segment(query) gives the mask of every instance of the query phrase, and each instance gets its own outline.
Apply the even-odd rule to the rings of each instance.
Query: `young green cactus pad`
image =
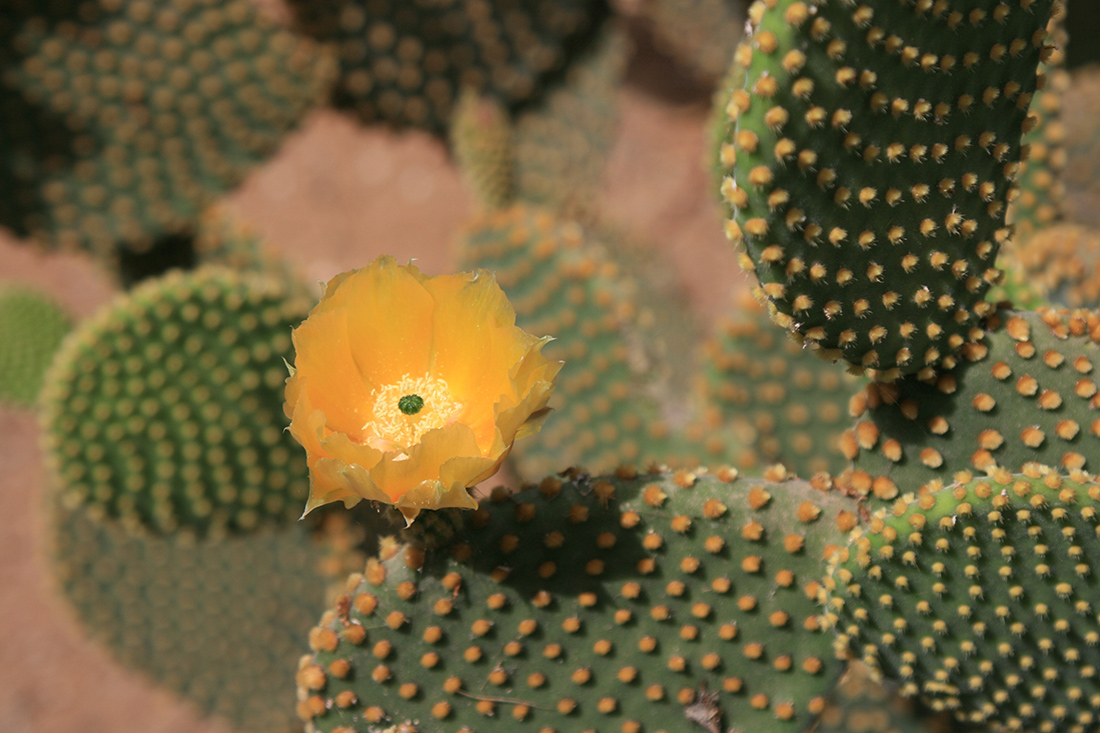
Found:
[[[747,252],[742,264],[755,271],[776,319],[830,359],[841,358],[888,381],[901,373],[927,374],[952,367],[959,348],[981,336],[980,319],[991,308],[982,297],[999,273],[994,266],[999,241],[1007,236],[1004,204],[1021,154],[1020,139],[1036,82],[1036,64],[1049,53],[1045,28],[1054,0],[952,1],[759,0],[751,8],[752,32],[734,58],[745,70],[743,88],[734,91],[728,107],[735,164],[722,186],[731,214],[726,233]]]
[[[452,118],[449,133],[452,151],[478,206],[490,209],[504,208],[512,202],[515,187],[514,172],[513,128],[507,111],[503,104],[487,95],[480,95],[467,88],[458,98]]]
[[[593,218],[607,159],[613,142],[618,120],[617,92],[623,78],[629,52],[629,43],[621,29],[608,25],[568,70],[561,81],[548,90],[544,98],[521,113],[515,122],[515,177],[517,197],[523,201],[544,206],[569,216],[587,220]]]
[[[21,286],[0,283],[0,396],[0,401],[22,406],[33,404],[38,396],[45,373],[63,338],[70,328],[69,318],[58,305],[44,294]]]
[[[912,499],[873,521],[868,532],[858,532],[832,576],[830,606],[842,638],[856,655],[903,681],[903,693],[920,696],[935,708],[952,710],[959,719],[976,723],[995,722],[1007,730],[1041,733],[1083,733],[1096,730],[1100,717],[1100,631],[1095,618],[1100,599],[1095,568],[1100,558],[1095,540],[1100,529],[1100,485],[1081,477],[1070,479],[1034,468],[1022,476],[1003,471]]]
[[[365,122],[383,121],[402,126],[426,128],[438,133],[445,131],[461,89],[467,87],[492,95],[510,108],[537,97],[548,78],[561,71],[610,13],[606,0],[502,0],[447,2],[424,0],[290,0],[299,30],[337,47],[341,72],[335,88],[335,105],[355,111]]]
[[[765,463],[782,461],[798,475],[808,477],[820,471],[839,473],[845,468],[845,460],[839,449],[839,441],[844,428],[849,425],[848,402],[865,382],[816,358],[770,324],[764,309],[747,295],[737,314],[720,328],[720,332],[706,344],[707,368],[704,404],[713,412],[712,423],[730,422],[740,428],[736,432],[753,436],[750,443]]]
[[[714,475],[620,473],[620,478],[549,479],[513,496],[502,490],[470,517],[452,544],[426,549],[413,545],[393,546],[348,581],[347,591],[309,636],[311,652],[298,666],[299,710],[312,731],[430,730],[435,731],[585,731],[651,733],[696,730],[753,732],[803,731],[821,707],[839,666],[832,654],[832,640],[819,625],[818,591],[826,557],[856,520],[854,503],[841,493],[821,491],[804,482],[739,478],[728,469]]]
[[[287,374],[283,359],[291,356],[290,330],[303,318],[312,303],[300,295],[288,296],[289,286],[276,278],[210,267],[187,274],[177,271],[147,284],[118,299],[71,335],[54,361],[43,390],[45,445],[64,503],[70,507],[85,505],[93,518],[113,517],[135,531],[248,529],[268,520],[290,520],[300,516],[308,488],[305,458],[285,429],[282,388]]]
[[[101,0],[97,2],[17,3],[0,33],[3,82],[0,86],[0,113],[5,133],[0,149],[0,220],[21,234],[31,235],[57,247],[86,247],[113,259],[119,248],[143,251],[161,237],[179,230],[216,196],[239,182],[250,168],[272,152],[290,128],[322,97],[335,72],[335,62],[312,42],[276,28],[247,0]]]
[[[506,210],[482,213],[471,222],[459,243],[461,266],[493,270],[501,287],[515,306],[518,324],[529,332],[554,336],[543,352],[551,359],[565,359],[552,412],[536,441],[519,441],[512,452],[524,477],[543,475],[557,465],[582,465],[593,471],[610,471],[622,462],[664,460],[674,453],[668,427],[658,417],[655,403],[645,395],[643,380],[632,366],[629,332],[636,308],[625,278],[619,277],[614,264],[586,242],[581,227],[571,223],[561,224],[545,210],[518,204]]]
[[[842,437],[842,448],[855,466],[841,481],[857,492],[888,500],[905,493],[940,489],[963,474],[983,473],[996,465],[1016,472],[1031,461],[1063,468],[1095,470],[1100,464],[1100,400],[1095,382],[1094,364],[1100,361],[1100,312],[1044,310],[1035,313],[1002,311],[990,319],[990,334],[982,341],[968,346],[957,369],[928,384],[908,377],[892,385],[872,384],[851,406],[859,422]]]
[[[106,645],[121,663],[140,671],[197,705],[202,712],[225,717],[241,731],[268,733],[293,731],[294,705],[286,692],[291,686],[301,637],[314,622],[329,582],[320,572],[331,552],[300,524],[261,528],[245,535],[194,539],[175,534],[137,536],[114,522],[91,521],[84,508],[67,509],[58,505],[51,516],[55,580],[89,635]]]
[[[593,203],[597,195],[616,123],[615,91],[625,70],[628,43],[620,30],[608,26],[538,103],[528,106],[512,123],[503,104],[486,95],[477,96],[468,88],[458,100],[450,130],[452,148],[479,205],[486,208],[505,208],[516,200],[543,206],[569,216],[593,219]]]

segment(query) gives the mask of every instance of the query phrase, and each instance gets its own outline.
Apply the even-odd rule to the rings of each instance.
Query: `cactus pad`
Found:
[[[1065,187],[1060,177],[1066,164],[1065,131],[1061,119],[1062,106],[1070,84],[1070,77],[1065,68],[1065,46],[1067,39],[1064,27],[1065,11],[1064,6],[1056,6],[1047,27],[1054,49],[1047,60],[1039,65],[1040,79],[1046,82],[1033,98],[1029,113],[1035,120],[1034,126],[1025,134],[1022,141],[1027,150],[1026,158],[1022,161],[1016,183],[1018,190],[1008,212],[1007,221],[1014,227],[1014,240],[1022,242],[1064,218]]]
[[[458,97],[449,133],[453,154],[479,207],[489,209],[504,208],[510,204],[514,195],[514,172],[513,129],[506,109],[500,102],[486,95],[479,95],[468,88]]]
[[[515,176],[517,197],[524,202],[541,205],[569,216],[587,220],[594,218],[606,162],[613,142],[618,120],[617,93],[626,69],[630,43],[622,31],[610,25],[603,31],[538,103],[523,111],[515,121]]]
[[[34,403],[40,391],[44,375],[63,338],[70,328],[69,319],[59,306],[43,294],[20,286],[0,284],[0,393],[0,401],[23,406]]]
[[[282,388],[287,374],[283,359],[291,356],[290,330],[304,317],[311,303],[300,295],[287,295],[291,286],[267,276],[211,268],[184,274],[177,271],[122,296],[68,338],[48,374],[42,396],[47,453],[66,506],[86,505],[91,516],[116,518],[135,531],[249,529],[265,521],[286,521],[300,516],[308,488],[305,458],[285,429]]]
[[[247,0],[102,0],[95,2],[18,0],[0,25],[0,65],[5,73],[0,89],[0,113],[5,133],[0,145],[0,220],[24,235],[31,235],[56,247],[87,248],[113,260],[122,251],[144,252],[159,238],[179,231],[219,194],[238,183],[249,169],[273,152],[283,137],[323,95],[336,70],[332,59],[313,43],[276,27]]]
[[[639,349],[632,349],[631,334],[636,307],[627,278],[620,277],[614,264],[586,241],[583,229],[574,223],[559,223],[551,214],[534,206],[516,205],[506,210],[481,214],[470,223],[459,245],[462,267],[480,267],[494,271],[500,285],[516,308],[517,324],[529,332],[554,336],[543,352],[548,358],[565,360],[551,412],[537,440],[518,442],[512,452],[523,476],[543,475],[556,464],[581,465],[593,471],[608,471],[625,461],[665,460],[672,452],[669,427],[658,418],[655,402],[644,393],[644,381],[631,361]]]
[[[281,733],[293,730],[294,704],[287,692],[291,687],[302,634],[308,631],[324,601],[328,582],[320,570],[337,557],[300,524],[263,528],[240,536],[194,539],[175,534],[137,536],[114,522],[91,521],[82,507],[72,510],[57,506],[52,514],[53,564],[56,581],[90,637],[106,645],[120,663],[139,671],[198,706],[202,712],[230,719],[238,730],[259,733]]]
[[[1083,733],[1097,730],[1100,701],[1100,630],[1095,621],[1100,598],[1100,583],[1094,570],[1100,559],[1095,540],[1100,530],[1100,486],[1080,476],[1073,480],[1035,468],[1022,476],[1003,471],[912,499],[873,521],[868,532],[856,536],[833,575],[831,609],[851,651],[902,681],[904,694],[919,695],[933,707],[952,711],[961,720],[973,723],[995,722],[1007,730],[1035,733]]]
[[[744,26],[744,6],[737,0],[649,0],[640,6],[652,29],[655,44],[658,50],[709,79],[719,79],[727,70],[731,56]]]
[[[771,325],[764,310],[748,296],[738,312],[706,346],[708,371],[705,404],[715,415],[713,421],[717,423],[728,421],[739,427],[738,433],[752,435],[750,443],[765,463],[782,462],[799,475],[807,477],[820,471],[839,473],[845,468],[844,456],[839,452],[839,440],[844,428],[849,425],[848,401],[858,391],[864,381],[814,357]]]
[[[729,105],[733,167],[722,188],[731,212],[726,234],[745,247],[744,267],[755,270],[761,284],[758,294],[774,307],[774,318],[832,361],[840,357],[886,381],[902,373],[929,374],[952,367],[959,347],[980,337],[980,318],[991,308],[982,298],[999,273],[994,266],[999,241],[1006,237],[1005,202],[1021,154],[1020,139],[1036,83],[1035,65],[1050,51],[1044,41],[1052,0],[958,2],[819,0],[760,0],[751,8],[752,32],[734,57],[745,70],[743,87],[733,92]]]
[[[537,97],[549,77],[562,71],[610,12],[605,0],[504,0],[445,2],[430,0],[290,0],[299,30],[337,47],[341,72],[334,93],[336,106],[354,111],[362,120],[423,128],[439,133],[445,131],[462,87],[493,95],[509,108]]]
[[[470,517],[453,545],[427,550],[410,545],[393,547],[349,580],[346,593],[309,636],[313,657],[304,657],[298,672],[300,711],[312,731],[374,731],[415,722],[433,731],[684,731],[694,722],[709,731],[802,731],[821,707],[838,665],[831,654],[832,640],[819,626],[818,592],[824,559],[854,520],[855,504],[840,494],[820,491],[805,483],[739,479],[724,470],[715,477],[686,474],[543,480],[540,486],[510,496],[502,490]]]
[[[908,377],[892,385],[873,384],[851,404],[859,422],[843,436],[841,446],[855,466],[843,479],[855,491],[888,500],[905,493],[939,489],[964,475],[981,474],[997,465],[1015,472],[1032,461],[1068,470],[1100,468],[1100,402],[1094,365],[1100,362],[1100,312],[1044,310],[1037,312],[1000,311],[991,321],[987,338],[965,349],[958,369],[927,384]]]

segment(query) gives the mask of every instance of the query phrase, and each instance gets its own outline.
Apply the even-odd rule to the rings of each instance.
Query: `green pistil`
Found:
[[[401,397],[398,402],[398,407],[401,412],[406,415],[414,415],[421,411],[424,405],[423,398],[415,394],[410,394]]]

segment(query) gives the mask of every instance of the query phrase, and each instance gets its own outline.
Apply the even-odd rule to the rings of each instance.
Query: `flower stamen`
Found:
[[[366,443],[384,450],[403,450],[420,442],[425,432],[445,426],[454,420],[462,405],[452,397],[449,387],[445,381],[426,374],[416,379],[407,374],[396,382],[376,390],[374,397],[373,419],[363,425]]]

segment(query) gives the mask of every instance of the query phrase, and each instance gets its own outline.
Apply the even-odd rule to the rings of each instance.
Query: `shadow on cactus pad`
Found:
[[[820,625],[818,598],[824,559],[856,522],[855,503],[840,493],[823,491],[803,482],[739,478],[728,468],[712,476],[689,473],[637,475],[625,470],[617,477],[551,477],[515,495],[501,489],[463,521],[453,540],[426,547],[411,539],[383,544],[383,552],[347,581],[346,592],[309,635],[312,657],[303,658],[298,674],[300,711],[311,731],[372,731],[410,725],[422,730],[514,731],[518,730],[683,731],[695,721],[705,730],[802,731],[824,705],[824,698],[839,670],[832,654],[832,636]]]

